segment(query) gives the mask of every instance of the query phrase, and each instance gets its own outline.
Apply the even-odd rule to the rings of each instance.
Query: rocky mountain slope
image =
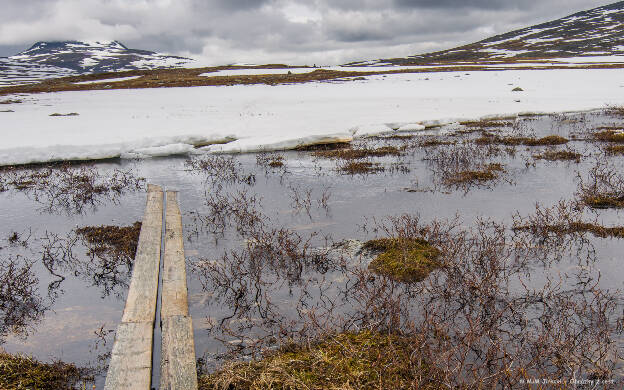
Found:
[[[179,67],[192,61],[188,58],[166,55],[144,50],[130,49],[117,41],[82,42],[74,41],[65,41],[61,42],[38,42],[28,49],[16,55],[9,57],[0,57],[0,85],[32,82],[47,78],[93,73],[110,72],[129,70],[166,68]]]
[[[612,4],[581,12],[556,20],[499,35],[471,44],[447,50],[402,58],[383,59],[374,61],[355,63],[349,65],[375,65],[382,64],[409,65],[428,64],[440,62],[481,61],[487,60],[500,61],[512,61],[516,59],[537,59],[608,56],[624,56],[624,0]]]

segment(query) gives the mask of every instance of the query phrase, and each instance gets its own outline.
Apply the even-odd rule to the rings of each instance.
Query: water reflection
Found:
[[[21,192],[41,205],[40,211],[45,213],[74,215],[96,210],[98,206],[108,202],[116,203],[124,193],[143,189],[144,179],[136,177],[131,169],[126,170],[116,169],[109,172],[103,173],[95,165],[73,164],[57,164],[40,167],[1,167],[0,172],[0,192],[11,190]]]

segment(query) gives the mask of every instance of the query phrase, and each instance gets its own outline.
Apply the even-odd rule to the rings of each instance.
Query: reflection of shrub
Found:
[[[15,258],[11,257],[8,260],[0,259],[0,342],[9,333],[20,335],[26,335],[30,327],[40,319],[47,308],[38,293],[37,286],[39,281],[32,269],[33,263],[25,260],[19,256]]]
[[[74,389],[78,385],[85,386],[85,382],[92,382],[93,378],[86,369],[78,368],[73,364],[69,364],[58,361],[51,363],[42,363],[30,357],[19,355],[12,355],[4,353],[0,353],[0,388],[8,390],[19,389],[62,390]]]
[[[382,252],[370,263],[369,268],[373,272],[390,277],[392,279],[403,282],[418,282],[424,280],[430,272],[439,267],[439,263],[436,260],[439,255],[439,251],[427,242],[421,239],[391,238],[385,238],[369,241],[364,245],[364,249]]]
[[[345,333],[326,338],[322,341],[311,345],[293,345],[285,347],[259,361],[232,363],[228,364],[217,373],[199,378],[200,389],[340,389],[399,389],[410,388],[435,389],[442,388],[436,370],[427,364],[414,350],[414,344],[419,340],[388,334],[383,334],[367,331],[356,333]]]

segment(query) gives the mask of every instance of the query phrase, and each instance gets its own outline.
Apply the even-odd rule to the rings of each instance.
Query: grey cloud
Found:
[[[176,54],[204,56],[210,63],[237,62],[303,62],[322,61],[341,62],[391,56],[403,56],[447,48],[486,38],[491,35],[565,16],[581,10],[603,5],[600,0],[527,0],[520,2],[500,0],[177,0],[169,2],[158,0],[133,1],[83,0],[3,0],[3,10],[0,14],[0,55],[9,55],[28,47],[35,41],[57,39],[89,39],[95,35],[100,39],[118,39],[130,47]],[[309,20],[300,16],[310,15]]]

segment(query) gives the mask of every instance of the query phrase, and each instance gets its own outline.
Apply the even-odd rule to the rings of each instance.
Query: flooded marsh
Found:
[[[100,389],[116,328],[124,306],[145,199],[145,183],[154,183],[180,192],[191,313],[202,388],[256,388],[264,386],[322,388],[330,383],[337,388],[436,388],[516,387],[529,377],[621,379],[624,372],[623,304],[624,202],[624,156],[603,149],[617,145],[617,131],[624,123],[619,113],[607,110],[584,113],[518,117],[449,125],[424,131],[359,138],[349,144],[290,151],[236,155],[201,155],[38,167],[13,167],[0,170],[0,201],[4,222],[0,231],[0,344],[10,354],[25,353],[44,363],[58,360],[88,369]]]

